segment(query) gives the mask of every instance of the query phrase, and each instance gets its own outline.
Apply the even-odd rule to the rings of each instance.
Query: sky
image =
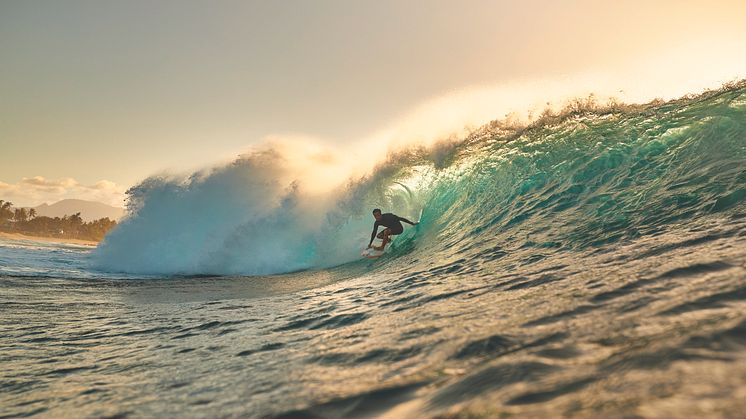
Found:
[[[0,198],[28,207],[65,198],[91,199],[121,206],[124,191],[150,175],[167,171],[185,171],[229,161],[254,146],[276,138],[294,138],[341,150],[353,144],[437,136],[555,100],[592,92],[632,101],[675,97],[746,77],[746,1],[561,1],[539,0],[517,1],[332,1],[52,0],[0,0]]]

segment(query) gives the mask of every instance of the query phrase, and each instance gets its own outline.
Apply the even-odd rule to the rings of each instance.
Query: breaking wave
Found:
[[[556,250],[598,247],[627,239],[661,232],[675,225],[727,211],[743,211],[746,194],[746,86],[742,82],[694,97],[635,106],[613,104],[602,106],[579,102],[559,114],[548,113],[530,125],[495,121],[461,138],[426,147],[415,147],[392,154],[365,177],[321,179],[313,173],[326,162],[320,158],[299,170],[295,160],[271,147],[248,154],[227,165],[198,172],[186,177],[154,176],[128,191],[130,214],[95,251],[93,261],[98,269],[130,273],[171,275],[216,274],[261,275],[335,266],[359,260],[359,251],[367,242],[372,224],[370,209],[379,207],[422,223],[396,239],[388,252],[393,257],[417,251],[423,260],[444,253],[476,257],[500,249],[551,248]],[[325,190],[313,189],[320,181],[333,185]]]

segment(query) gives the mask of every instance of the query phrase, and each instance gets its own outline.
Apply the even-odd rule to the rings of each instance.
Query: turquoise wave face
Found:
[[[463,253],[493,252],[496,247],[507,249],[533,248],[572,249],[599,247],[622,240],[654,234],[695,219],[721,215],[734,216],[743,211],[746,198],[746,87],[742,84],[715,92],[665,103],[572,111],[528,127],[507,129],[498,122],[486,126],[464,140],[428,150],[411,150],[391,158],[369,177],[353,183],[323,206],[310,205],[294,185],[278,185],[264,160],[248,158],[212,172],[193,176],[186,182],[151,178],[133,190],[131,197],[139,211],[112,233],[94,255],[97,265],[103,269],[139,273],[174,274],[268,274],[340,265],[358,259],[360,247],[367,244],[372,223],[369,209],[377,207],[423,222],[416,228],[409,228],[395,241],[390,251],[394,256],[416,251],[421,258],[436,258]]]
[[[422,203],[423,228],[432,230],[408,236],[397,246],[403,251],[416,247],[428,247],[433,252],[449,253],[490,251],[495,245],[514,249],[526,247],[577,249],[602,246],[622,240],[659,233],[673,226],[689,223],[693,220],[726,213],[732,217],[744,211],[746,199],[746,88],[740,87],[692,98],[661,104],[602,112],[573,112],[556,122],[507,133],[503,130],[486,128],[453,150],[450,165],[439,172],[433,169],[428,173],[431,178]]]

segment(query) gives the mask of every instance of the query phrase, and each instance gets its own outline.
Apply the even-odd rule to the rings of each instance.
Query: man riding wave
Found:
[[[403,231],[402,221],[411,225],[416,225],[420,223],[415,223],[391,213],[382,214],[380,209],[375,208],[372,213],[375,219],[373,230],[368,248],[372,248],[379,251],[383,251],[386,245],[390,240],[390,236],[401,234]],[[376,236],[384,241],[380,246],[371,246],[376,234],[379,226],[387,227],[381,232]]]

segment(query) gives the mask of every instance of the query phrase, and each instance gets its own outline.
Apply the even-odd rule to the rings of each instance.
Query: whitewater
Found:
[[[461,137],[393,152],[370,173],[343,178],[324,191],[312,187],[329,156],[309,151],[314,163],[299,169],[289,154],[272,147],[255,150],[227,165],[201,170],[187,176],[161,175],[148,178],[128,192],[129,215],[97,248],[30,241],[0,241],[0,324],[0,417],[143,417],[166,416],[284,418],[413,417],[602,417],[739,417],[746,406],[746,86],[742,81],[702,94],[641,105],[576,103],[559,113],[547,113],[527,125],[498,119]],[[373,207],[421,222],[396,238],[382,259],[371,261],[359,257],[371,233]]]

